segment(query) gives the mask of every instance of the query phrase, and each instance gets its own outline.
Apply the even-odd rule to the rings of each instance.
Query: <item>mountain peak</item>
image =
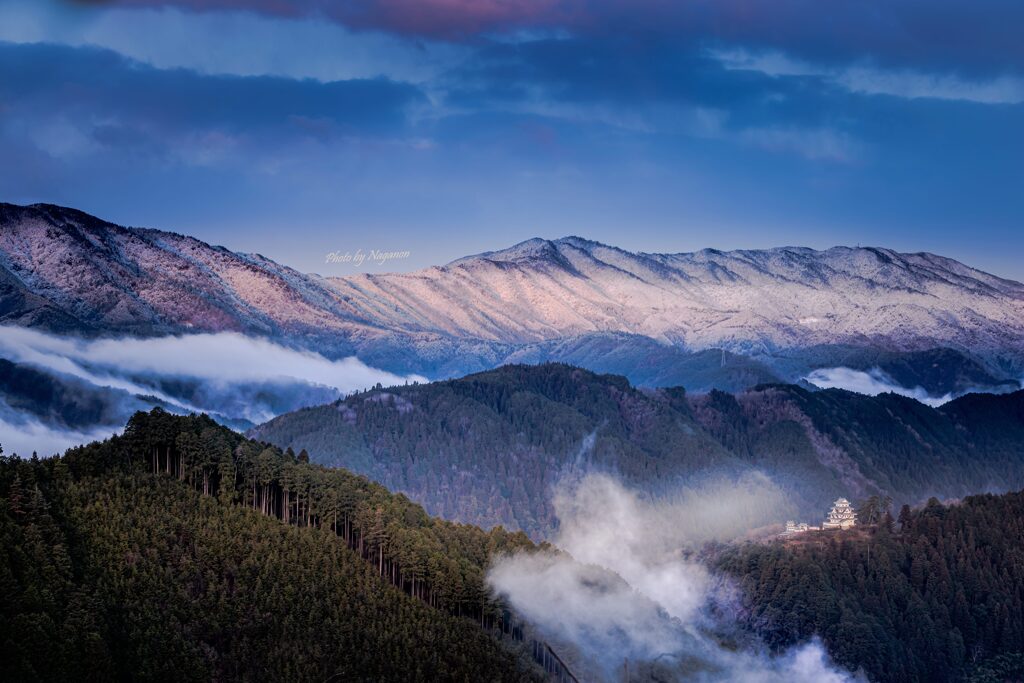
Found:
[[[597,241],[574,235],[570,235],[555,240],[555,244],[571,246],[586,251],[590,251],[601,248],[618,249]]]
[[[448,263],[446,267],[461,266],[484,261],[525,265],[558,262],[564,265],[574,251],[581,252],[612,265],[622,258],[643,261],[653,259],[661,263],[667,260],[679,262],[702,263],[712,262],[722,265],[733,263],[764,264],[769,270],[781,260],[826,263],[843,271],[886,266],[906,268],[916,265],[929,265],[962,273],[977,273],[1012,285],[1017,283],[983,273],[952,259],[927,252],[901,253],[889,248],[876,246],[851,246],[839,245],[824,249],[792,245],[758,249],[723,250],[709,247],[692,252],[661,253],[632,251],[575,235],[552,239],[534,237],[505,248],[461,257]]]
[[[564,251],[569,247],[589,253],[597,249],[616,249],[607,245],[575,235],[571,235],[552,240],[536,237],[525,240],[506,248],[463,257],[450,262],[446,266],[453,267],[483,261],[502,263],[555,262],[565,265]]]

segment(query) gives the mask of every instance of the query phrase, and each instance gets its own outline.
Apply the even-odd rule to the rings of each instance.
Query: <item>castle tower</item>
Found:
[[[850,528],[856,525],[856,515],[847,499],[841,498],[835,502],[822,526],[823,529],[845,529]]]

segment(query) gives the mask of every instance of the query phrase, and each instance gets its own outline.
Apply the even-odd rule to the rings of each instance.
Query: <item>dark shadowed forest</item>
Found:
[[[743,622],[775,649],[784,649],[818,635],[839,664],[866,672],[870,680],[915,683],[966,681],[974,683],[1002,683],[1024,679],[1024,494],[970,496],[957,505],[943,505],[934,499],[916,511],[904,506],[896,517],[883,513],[877,525],[841,532],[808,533],[792,541],[746,545],[726,551],[717,562],[718,568],[738,579],[744,601]]]
[[[525,653],[529,646],[513,638],[507,613],[485,593],[482,575],[489,553],[532,546],[525,536],[446,523],[428,517],[420,507],[360,477],[305,464],[304,457],[246,440],[204,417],[174,417],[158,410],[135,415],[122,437],[70,450],[62,459],[0,459],[0,539],[5,550],[0,565],[0,675],[3,680],[422,680],[534,680],[539,674]]]

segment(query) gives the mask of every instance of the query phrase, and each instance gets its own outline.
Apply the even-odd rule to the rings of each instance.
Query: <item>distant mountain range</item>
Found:
[[[1024,391],[1003,395],[972,394],[935,409],[912,399],[891,394],[872,397],[839,390],[809,391],[793,385],[764,385],[736,395],[715,391],[705,395],[690,395],[680,388],[636,389],[621,377],[595,374],[561,364],[510,366],[448,382],[367,391],[334,403],[282,415],[251,431],[250,436],[285,448],[306,449],[316,462],[351,469],[408,495],[433,514],[486,527],[501,524],[544,538],[553,531],[552,491],[566,479],[592,472],[605,472],[655,496],[711,486],[720,477],[758,482],[766,474],[791,504],[791,515],[818,522],[830,503],[842,495],[856,501],[874,495],[891,496],[897,504],[918,504],[933,496],[944,500],[984,491],[1000,492],[1024,487]]]
[[[801,248],[674,254],[633,253],[573,236],[553,241],[538,239],[408,274],[358,274],[340,278],[303,274],[260,255],[237,253],[168,231],[120,227],[75,210],[49,205],[18,206],[0,203],[0,322],[78,335],[155,335],[229,331],[266,337],[335,358],[356,355],[369,365],[402,374],[414,373],[433,379],[457,376],[511,362],[565,361],[603,372],[617,372],[642,385],[737,390],[767,381],[797,382],[814,369],[844,367],[875,374],[882,382],[939,396],[975,389],[1002,391],[1017,388],[1024,369],[1024,286],[933,254],[901,254],[887,249],[838,247],[824,251]],[[935,353],[942,353],[941,371],[936,372]]]
[[[871,342],[889,349],[908,350],[945,346],[993,351],[1024,349],[1024,285],[985,274],[949,259],[928,254],[902,254],[878,248],[836,248],[824,251],[801,248],[724,252],[712,250],[683,254],[636,254],[574,236],[552,241],[533,239],[508,249],[460,259],[445,266],[406,275],[363,275],[329,281],[368,317],[392,329],[438,332],[457,337],[525,344],[599,333],[637,334],[687,349],[721,348],[745,354],[770,354],[781,349]]]

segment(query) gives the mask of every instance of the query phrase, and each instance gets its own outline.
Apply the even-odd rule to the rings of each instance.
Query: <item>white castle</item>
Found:
[[[856,515],[847,499],[840,497],[834,504],[822,526],[823,529],[846,529],[856,526]]]
[[[833,529],[847,529],[856,526],[856,515],[847,499],[841,498],[834,503],[822,526],[812,526],[802,522],[787,521],[783,536],[789,536],[806,532]]]

